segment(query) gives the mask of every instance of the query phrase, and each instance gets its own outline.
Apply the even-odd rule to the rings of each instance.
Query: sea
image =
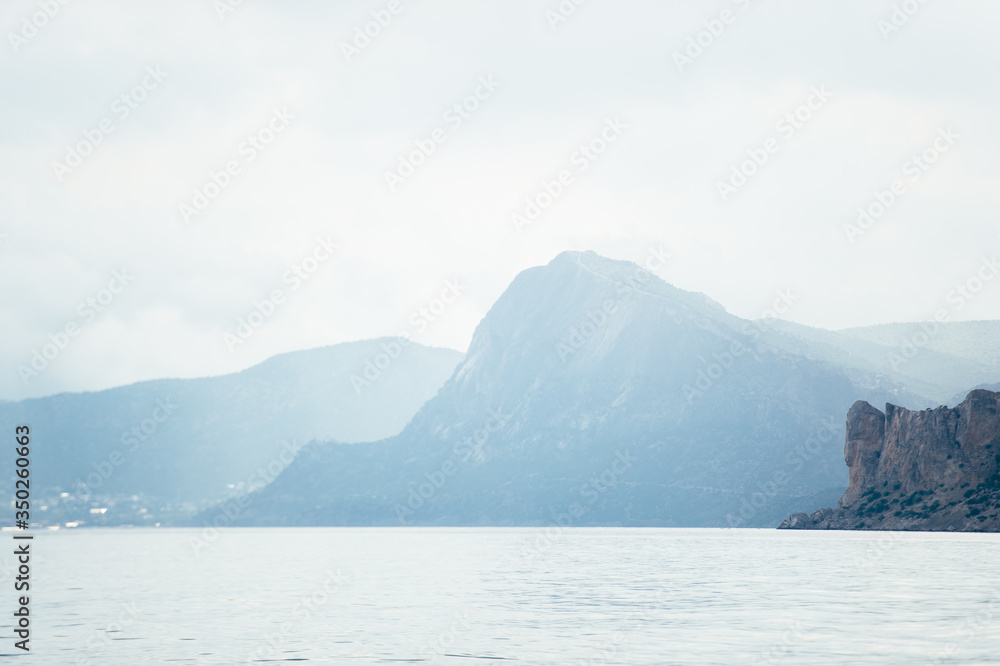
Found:
[[[12,533],[1,533],[0,578],[0,662],[54,665],[223,664],[418,664],[721,665],[1000,664],[1000,534],[778,531],[771,529],[578,528],[555,526],[532,528],[366,528],[68,529],[32,533],[30,572],[30,652],[14,648],[15,579],[18,574]]]

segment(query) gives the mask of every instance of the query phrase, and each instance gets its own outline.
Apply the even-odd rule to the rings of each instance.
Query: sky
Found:
[[[424,344],[466,350],[477,324],[517,273],[571,249],[644,263],[655,253],[670,255],[654,272],[678,288],[705,293],[738,317],[760,317],[781,292],[795,295],[785,319],[829,329],[930,319],[945,306],[952,321],[1000,318],[1000,280],[989,281],[999,242],[1000,53],[995,47],[1000,5],[985,1],[926,2],[889,0],[661,2],[577,0],[286,2],[259,0],[5,1],[0,9],[0,285],[0,400],[94,390],[160,377],[196,377],[238,371],[279,353],[400,333]],[[970,295],[959,308],[953,294],[961,286]]]

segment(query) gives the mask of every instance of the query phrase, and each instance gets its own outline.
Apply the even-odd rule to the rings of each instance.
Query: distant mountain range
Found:
[[[923,348],[898,369],[891,365],[895,332],[873,342],[857,331],[834,333],[785,323],[748,321],[733,316],[705,296],[676,289],[634,265],[588,253],[559,254],[549,265],[521,272],[479,325],[468,353],[452,376],[398,436],[354,446],[320,443],[309,446],[281,476],[238,512],[238,525],[388,525],[411,524],[516,525],[526,524],[728,526],[774,525],[794,507],[813,508],[836,500],[848,484],[842,455],[843,415],[857,398],[925,407],[962,381],[977,381],[995,359],[976,360],[975,354],[954,342],[948,352]],[[938,382],[933,369],[957,357],[969,360]],[[207,523],[223,509],[217,508],[200,516]]]
[[[398,433],[452,373],[463,354],[388,338],[281,354],[240,373],[208,378],[154,380],[97,392],[65,394],[0,404],[0,430],[11,433],[15,423],[31,424],[34,442],[31,471],[36,510],[33,519],[46,519],[39,507],[47,506],[49,519],[141,524],[187,516],[230,495],[263,486],[291,461],[295,451],[313,439],[353,442],[376,440]],[[107,508],[106,513],[89,514],[90,508]],[[4,486],[13,487],[13,481],[4,474]]]
[[[972,387],[995,382],[1000,375],[1000,322],[992,321],[892,324],[846,329],[836,332],[802,326],[789,322],[775,320],[772,328],[795,337],[799,342],[787,341],[783,344],[791,350],[798,343],[800,352],[812,357],[823,359],[844,367],[882,374],[937,404],[948,401],[951,405],[961,401]]]
[[[632,263],[569,251],[518,275],[477,327],[468,353],[423,347],[390,337],[281,355],[241,373],[214,378],[152,381],[100,392],[67,394],[0,405],[0,428],[27,421],[36,429],[32,475],[48,498],[46,521],[84,520],[89,524],[192,524],[218,523],[250,525],[599,525],[774,526],[786,515],[834,504],[849,484],[843,456],[844,414],[858,400],[923,409],[1000,379],[1000,322],[944,323],[927,334],[927,326],[897,324],[832,332],[773,319],[745,321],[705,296],[675,288]]]

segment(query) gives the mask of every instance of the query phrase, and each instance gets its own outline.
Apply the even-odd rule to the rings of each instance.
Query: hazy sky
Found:
[[[739,316],[756,317],[786,288],[796,295],[788,320],[830,328],[927,319],[944,306],[955,320],[1000,318],[1000,280],[988,282],[960,309],[949,303],[949,292],[975,276],[999,247],[1000,52],[995,47],[1000,8],[995,2],[835,1],[644,2],[587,0],[564,18],[558,0],[314,2],[265,0],[75,1],[6,1],[1,5],[0,140],[0,398],[13,399],[68,390],[91,390],[162,376],[198,376],[239,370],[280,352],[405,332],[420,342],[465,350],[478,321],[518,272],[572,248],[640,262],[661,246],[673,256],[656,273],[677,287],[706,293]],[[282,298],[239,345],[224,337],[277,290]],[[64,345],[36,376],[19,373],[46,344]],[[548,206],[519,231],[512,218],[530,199]],[[848,234],[861,206],[880,212],[881,216]],[[424,314],[444,292],[450,305]]]

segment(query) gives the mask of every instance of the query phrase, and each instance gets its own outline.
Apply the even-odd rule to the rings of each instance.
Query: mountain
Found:
[[[982,389],[995,392],[1000,392],[1000,383],[994,383],[990,384],[980,384],[972,388],[975,389]],[[953,398],[946,403],[949,405],[956,405],[962,402],[967,395],[967,392],[951,397]]]
[[[882,324],[874,326],[844,329],[838,332],[843,335],[889,347],[902,348],[908,341],[918,349],[924,349],[966,361],[973,365],[986,368],[993,372],[994,381],[1000,371],[1000,321],[966,321],[962,322],[942,322],[935,326],[935,322]],[[927,334],[922,337],[921,332]]]
[[[227,496],[269,482],[292,458],[296,450],[312,438],[350,442],[381,439],[398,433],[452,373],[463,355],[453,350],[430,348],[391,337],[282,354],[239,373],[209,378],[153,380],[97,392],[70,393],[0,405],[0,429],[12,433],[15,424],[30,424],[34,443],[31,462],[32,486],[36,506],[47,505],[53,520],[73,519],[95,506],[111,507],[101,522],[146,522],[178,515],[190,514]]]
[[[942,406],[932,410],[912,411],[887,403],[884,414],[864,401],[857,401],[847,414],[845,458],[850,471],[850,485],[835,509],[822,509],[810,515],[799,513],[786,518],[781,527],[799,529],[945,530],[950,531],[1000,531],[1000,393],[978,389],[970,392],[962,403],[953,408]]]
[[[827,361],[849,369],[876,373],[904,386],[935,404],[952,400],[960,392],[958,399],[950,404],[961,401],[971,386],[1000,380],[1000,322],[988,321],[960,322],[921,322],[905,324],[890,324],[837,331],[829,331],[773,319],[769,324],[772,334],[784,338],[774,342],[808,357]]]
[[[238,508],[218,507],[200,516],[206,522],[223,513],[242,525],[384,525],[417,524],[513,525],[557,523],[579,525],[774,526],[789,512],[819,506],[842,493],[848,482],[838,444],[844,434],[841,416],[858,397],[925,407],[927,399],[879,373],[803,354],[801,339],[731,315],[708,297],[674,288],[634,264],[587,253],[566,252],[548,264],[521,272],[477,327],[468,353],[451,377],[400,434],[381,441],[358,444],[313,443],[275,481]]]

